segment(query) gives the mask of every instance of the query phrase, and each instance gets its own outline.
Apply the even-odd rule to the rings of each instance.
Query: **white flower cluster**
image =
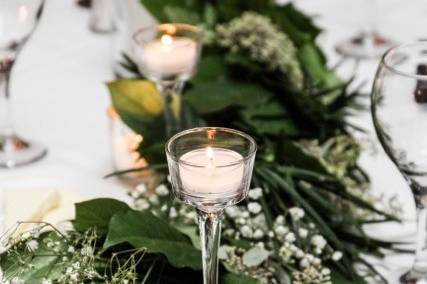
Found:
[[[303,74],[297,56],[297,50],[293,43],[286,34],[282,32],[273,24],[269,18],[253,12],[245,12],[242,16],[233,20],[227,24],[217,26],[217,32],[219,45],[228,48],[234,53],[243,52],[247,52],[252,60],[266,65],[272,71],[279,71],[286,75],[291,83],[298,88],[301,88],[303,84]]]
[[[279,283],[283,282],[278,275],[287,274],[271,264],[270,258],[274,257],[275,261],[280,260],[284,267],[291,266],[296,270],[290,276],[295,283],[331,283],[329,269],[323,265],[325,260],[339,261],[342,257],[342,253],[338,251],[333,251],[324,237],[319,234],[313,223],[307,223],[304,218],[306,213],[302,208],[296,207],[289,208],[286,214],[277,216],[268,226],[263,206],[263,189],[259,188],[249,189],[247,202],[240,205],[226,208],[223,218],[223,240],[240,240],[249,241],[251,247],[246,249],[230,245],[222,245],[218,254],[222,261],[240,273],[257,279],[262,283]],[[197,224],[197,214],[192,207],[179,203],[173,203],[169,205],[170,191],[167,186],[161,185],[152,190],[148,190],[146,186],[140,185],[137,190],[135,204],[149,204],[138,209],[149,209],[156,214],[166,214],[171,223]]]
[[[89,230],[83,233],[79,233],[74,231],[70,231],[70,224],[63,225],[61,230],[55,228],[48,224],[40,223],[41,225],[16,237],[12,233],[4,240],[0,240],[3,245],[8,248],[4,253],[16,261],[19,266],[13,275],[27,275],[36,272],[36,264],[41,260],[35,256],[42,256],[49,257],[55,270],[63,269],[55,272],[56,278],[44,278],[40,280],[40,284],[69,284],[92,283],[135,283],[137,277],[134,272],[135,266],[117,268],[121,275],[102,275],[98,273],[99,264],[97,260],[99,252],[96,252],[96,245],[99,237],[95,230]],[[28,282],[17,276],[9,277],[0,271],[0,283],[5,284],[23,284]],[[46,231],[46,226],[50,230],[55,229],[48,233]],[[42,238],[41,232],[45,232]]]

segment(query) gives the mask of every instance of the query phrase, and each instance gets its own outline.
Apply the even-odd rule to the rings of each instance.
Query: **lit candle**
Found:
[[[142,136],[137,134],[123,123],[114,108],[108,107],[107,113],[110,119],[111,127],[113,160],[114,164],[116,170],[124,170],[136,168],[144,167],[148,165],[145,159],[141,156],[137,150],[138,146],[142,142],[143,138]]]
[[[244,169],[243,164],[245,163],[239,162],[244,158],[238,153],[229,149],[207,147],[206,149],[199,149],[191,151],[183,155],[180,159],[182,161],[179,165],[179,172],[184,190],[198,194],[209,194],[228,193],[239,190],[242,184]]]
[[[151,71],[164,76],[177,74],[190,73],[196,64],[197,56],[197,45],[194,40],[187,38],[172,37],[172,36],[165,34],[159,40],[155,40],[145,45],[143,51],[142,55],[144,67]]]

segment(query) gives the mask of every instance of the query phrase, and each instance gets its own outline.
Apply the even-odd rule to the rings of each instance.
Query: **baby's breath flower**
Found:
[[[240,233],[241,233],[243,237],[248,238],[252,238],[253,236],[253,232],[252,228],[247,225],[245,225],[240,228]]]
[[[38,241],[34,240],[29,240],[26,244],[27,248],[31,251],[33,252],[37,250],[39,246],[39,245]]]
[[[171,207],[169,213],[169,218],[174,219],[178,216],[176,209],[173,207]]]
[[[335,251],[332,255],[332,260],[335,261],[339,261],[342,257],[343,255],[341,251]]]
[[[308,235],[308,230],[303,228],[299,228],[298,233],[298,235],[302,238],[306,238]]]
[[[327,243],[323,236],[319,235],[315,235],[311,240],[311,242],[316,248],[321,250],[325,247]]]
[[[169,190],[164,184],[160,184],[162,185],[157,186],[155,190],[156,194],[160,196],[167,196],[169,194]]]
[[[135,207],[139,210],[145,210],[149,208],[150,207],[150,203],[145,199],[141,198],[135,201]]]
[[[244,12],[242,16],[234,19],[227,24],[218,25],[216,30],[219,45],[223,47],[229,48],[232,53],[247,52],[252,60],[266,65],[267,69],[271,71],[278,71],[284,74],[295,87],[301,88],[303,81],[303,74],[297,56],[297,50],[294,44],[287,35],[277,28],[268,17],[252,12]]]
[[[274,231],[276,234],[276,235],[280,236],[284,236],[289,230],[285,226],[281,225],[280,225],[276,227],[275,227]]]
[[[258,200],[262,195],[262,189],[258,187],[259,188],[256,188],[249,190],[248,195],[249,198],[254,200]]]
[[[295,234],[291,232],[289,233],[285,236],[285,239],[286,241],[291,243],[295,241],[296,239]]]
[[[304,210],[301,208],[297,207],[293,207],[289,209],[289,212],[292,218],[297,221],[303,218],[305,214]]]
[[[145,194],[147,192],[147,188],[145,184],[143,183],[139,183],[141,184],[137,185],[135,189],[137,189],[135,190],[141,194]]]
[[[256,202],[251,202],[248,204],[248,208],[249,212],[253,213],[254,214],[259,214],[257,213],[261,212],[262,208],[260,204]]]

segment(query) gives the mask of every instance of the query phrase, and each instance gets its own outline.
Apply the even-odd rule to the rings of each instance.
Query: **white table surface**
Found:
[[[12,77],[12,102],[16,129],[26,137],[38,140],[48,147],[48,156],[38,163],[11,170],[0,170],[0,189],[60,187],[90,196],[107,196],[125,198],[125,187],[115,179],[105,180],[101,177],[112,171],[108,125],[106,110],[109,104],[109,97],[104,82],[113,79],[111,68],[111,36],[92,34],[88,28],[89,11],[76,6],[73,0],[48,0],[40,25],[18,59]],[[334,46],[338,41],[353,35],[363,28],[371,14],[366,8],[370,0],[296,0],[296,5],[308,13],[316,16],[316,22],[325,30],[318,42],[324,47],[332,65],[341,58],[334,52]],[[361,137],[366,148],[359,162],[371,175],[373,192],[378,195],[384,193],[390,196],[397,194],[404,205],[404,218],[414,219],[414,205],[408,188],[398,172],[385,155],[376,140],[369,113],[365,112],[352,120],[369,131],[369,135]],[[427,2],[423,0],[379,0],[377,8],[379,16],[378,28],[382,33],[395,39],[401,43],[427,37],[426,27],[427,23]],[[390,283],[396,283],[397,276],[409,266],[412,260],[411,256],[399,256],[387,257],[386,266],[377,266],[390,279]],[[409,224],[404,227],[395,225],[379,226],[368,229],[371,234],[384,237],[406,237],[414,232],[414,224]],[[377,64],[376,60],[361,62],[357,71],[359,80],[368,80],[365,90],[369,90]],[[346,75],[350,73],[353,62],[348,62],[341,71]]]

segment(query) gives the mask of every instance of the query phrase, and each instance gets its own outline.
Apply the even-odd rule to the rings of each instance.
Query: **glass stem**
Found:
[[[167,81],[157,82],[157,89],[162,93],[165,105],[164,112],[165,119],[166,125],[166,137],[168,138],[179,132],[181,129],[181,95],[184,85],[184,81],[172,81],[174,82]]]
[[[417,207],[417,228],[416,251],[414,264],[412,270],[415,273],[427,274],[427,211],[426,204],[421,204],[423,203],[418,202]]]
[[[222,211],[219,212],[209,213],[199,210],[197,210],[198,214],[200,234],[202,252],[203,270],[203,274],[204,284],[218,284],[218,252],[220,240],[221,224],[220,218],[222,214]]]
[[[10,72],[13,65],[13,61],[7,58],[0,61],[0,138],[6,138],[12,136],[14,132],[12,123],[9,96],[9,82]],[[0,139],[0,144],[2,142]]]

